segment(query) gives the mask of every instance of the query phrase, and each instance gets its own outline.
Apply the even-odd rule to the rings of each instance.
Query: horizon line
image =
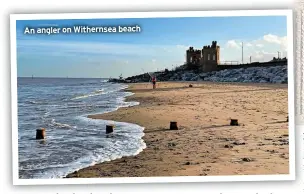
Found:
[[[33,76],[34,77],[30,76],[17,76],[17,78],[34,78],[32,79],[37,78],[56,78],[71,79],[111,79],[109,78],[94,77],[54,77],[56,76],[52,77],[48,77],[38,76],[37,77]]]

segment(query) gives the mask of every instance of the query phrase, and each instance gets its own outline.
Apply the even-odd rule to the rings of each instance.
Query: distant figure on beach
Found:
[[[152,78],[153,89],[157,88],[156,87],[156,77],[154,75]]]

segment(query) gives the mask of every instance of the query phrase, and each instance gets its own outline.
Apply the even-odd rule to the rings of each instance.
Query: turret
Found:
[[[217,41],[212,41],[212,45],[211,48],[216,48],[217,46]]]

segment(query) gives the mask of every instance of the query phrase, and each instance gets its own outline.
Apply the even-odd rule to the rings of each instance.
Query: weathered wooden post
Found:
[[[239,124],[238,125],[238,120],[236,119],[231,119],[230,124],[232,126],[238,126]]]
[[[36,139],[45,139],[45,128],[39,128],[41,129],[37,129],[36,132]]]
[[[177,122],[173,121],[171,121],[170,124],[170,130],[178,130]]]
[[[113,133],[114,130],[114,126],[112,125],[106,125],[106,134]]]

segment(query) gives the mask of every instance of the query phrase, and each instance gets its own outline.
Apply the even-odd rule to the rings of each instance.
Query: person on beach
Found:
[[[153,89],[157,88],[156,87],[156,77],[154,75],[152,78]]]

